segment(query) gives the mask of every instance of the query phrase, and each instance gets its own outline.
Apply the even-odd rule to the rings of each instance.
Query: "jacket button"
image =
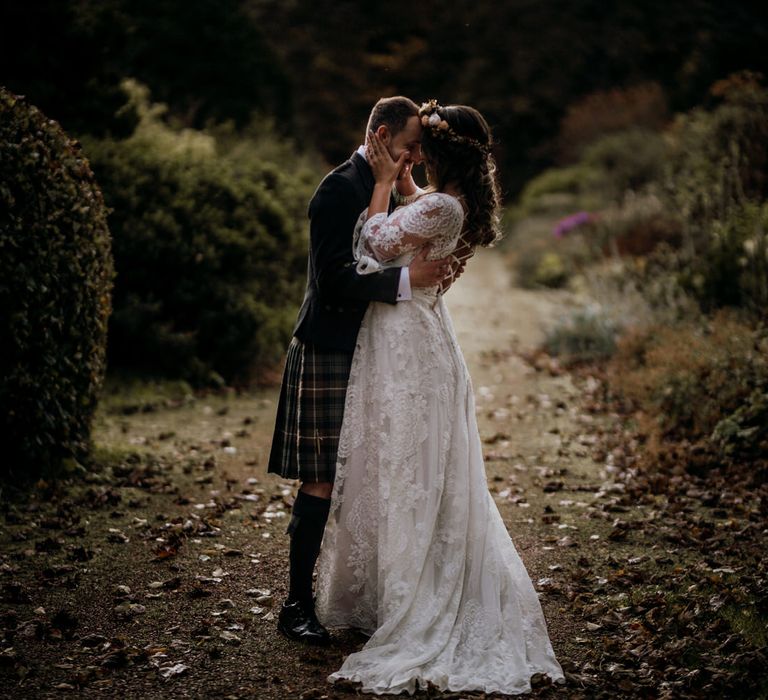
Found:
[[[344,312],[344,308],[342,307],[338,307],[338,312]]]
[[[331,306],[326,304],[324,307],[324,308],[326,311],[330,311],[332,307]]]

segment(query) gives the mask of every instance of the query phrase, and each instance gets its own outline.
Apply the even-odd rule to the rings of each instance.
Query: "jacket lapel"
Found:
[[[354,152],[350,159],[358,174],[359,179],[363,186],[366,193],[366,199],[369,200],[373,192],[375,181],[371,168],[365,159],[358,152]],[[396,207],[396,203],[393,196],[389,197],[388,214],[392,213]]]
[[[372,171],[366,160],[357,152],[354,152],[351,157],[351,161],[357,171],[360,181],[368,192],[372,193],[375,183]]]

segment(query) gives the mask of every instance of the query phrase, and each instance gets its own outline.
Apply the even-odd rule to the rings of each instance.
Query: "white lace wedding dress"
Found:
[[[360,652],[351,654],[329,680],[347,679],[362,683],[362,690],[379,694],[412,691],[431,682],[443,690],[475,690],[516,694],[530,691],[530,675],[543,672],[559,683],[564,677],[553,652],[538,597],[488,490],[470,378],[442,297],[436,291],[414,290],[414,300],[393,305],[371,302],[360,330],[349,381],[330,516],[319,562],[317,609],[320,620],[330,628],[353,627],[373,634]],[[372,271],[385,259],[394,266],[409,263],[417,247],[429,239],[434,247],[430,257],[439,258],[455,249],[465,215],[458,200],[444,193],[431,193],[389,215],[375,215],[357,232],[356,255],[360,272]]]

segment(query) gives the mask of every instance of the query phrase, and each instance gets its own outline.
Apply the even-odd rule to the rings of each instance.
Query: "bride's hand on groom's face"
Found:
[[[366,145],[366,157],[371,168],[376,182],[390,186],[394,183],[396,179],[403,169],[408,153],[406,150],[401,154],[397,161],[393,160],[392,157],[380,137],[374,132],[369,132],[368,139]]]

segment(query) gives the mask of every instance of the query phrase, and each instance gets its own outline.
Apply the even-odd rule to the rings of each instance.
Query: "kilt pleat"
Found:
[[[335,467],[347,388],[352,359],[352,353],[317,348],[293,338],[288,349],[279,400],[268,470],[288,479],[299,479],[306,482],[332,482],[335,475]]]

